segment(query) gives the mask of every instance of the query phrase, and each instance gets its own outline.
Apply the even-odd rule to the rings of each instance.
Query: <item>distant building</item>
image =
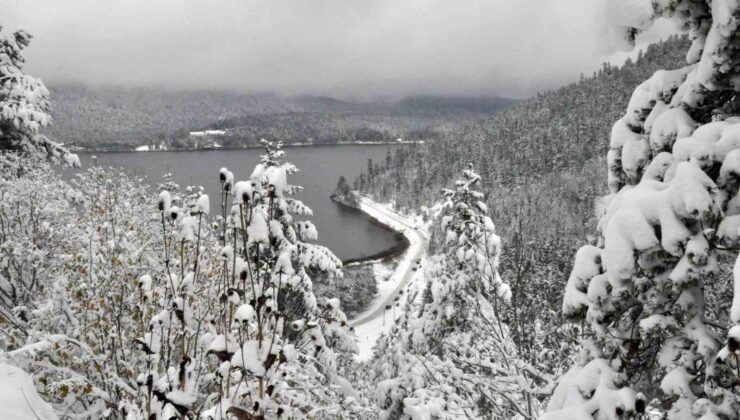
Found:
[[[207,130],[203,131],[193,131],[188,134],[192,137],[198,137],[219,136],[223,136],[227,133],[226,132],[225,130]]]
[[[217,138],[223,137],[227,134],[226,130],[205,130],[203,131],[194,131],[189,133],[192,145],[195,149],[219,149],[223,147],[221,142],[217,141]]]

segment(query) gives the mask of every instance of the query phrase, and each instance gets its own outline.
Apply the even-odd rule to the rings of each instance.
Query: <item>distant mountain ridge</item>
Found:
[[[446,96],[424,95],[413,95],[394,100],[361,102],[353,101],[345,101],[329,97],[311,96],[302,96],[297,98],[296,102],[315,111],[324,107],[324,111],[363,113],[429,117],[433,117],[445,115],[468,115],[473,114],[483,116],[492,115],[506,107],[517,102],[517,100],[498,96]]]
[[[496,96],[448,96],[444,97],[434,96],[413,96],[402,99],[397,105],[397,108],[400,108],[410,113],[424,113],[429,115],[436,114],[470,114],[493,115],[503,108],[513,104],[518,101],[513,99]]]
[[[141,145],[156,145],[165,144],[171,149],[199,147],[189,137],[189,132],[207,129],[227,129],[228,137],[221,140],[225,147],[246,147],[257,145],[260,138],[306,143],[331,144],[343,141],[392,141],[398,138],[414,137],[428,140],[440,134],[445,124],[451,119],[469,119],[489,116],[516,102],[512,99],[497,97],[453,97],[419,96],[403,98],[397,101],[377,102],[346,101],[334,98],[317,96],[285,97],[273,94],[246,94],[216,91],[190,90],[178,91],[160,88],[91,87],[79,85],[51,85],[50,89],[54,106],[52,113],[54,123],[46,132],[55,141],[91,149],[129,150]]]

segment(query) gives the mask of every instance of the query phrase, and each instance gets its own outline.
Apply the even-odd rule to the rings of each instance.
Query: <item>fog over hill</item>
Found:
[[[370,2],[347,2],[340,0],[307,3],[252,0],[190,0],[186,2],[172,0],[111,2],[43,0],[4,0],[0,8],[6,30],[24,29],[35,35],[34,48],[28,52],[28,71],[53,86],[63,82],[235,90],[243,92],[271,91],[289,95],[357,95],[361,97],[404,96],[426,93],[438,95],[499,95],[523,98],[577,79],[579,72],[591,72],[615,50],[622,35],[611,28],[615,18],[605,11],[606,0],[531,1],[479,0],[463,3],[438,0],[377,0]],[[651,41],[644,33],[639,42]]]

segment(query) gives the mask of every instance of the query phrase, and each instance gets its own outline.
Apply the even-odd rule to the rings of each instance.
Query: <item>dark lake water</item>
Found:
[[[389,145],[343,145],[339,146],[285,147],[287,161],[294,163],[301,171],[288,179],[289,184],[304,186],[303,191],[296,196],[313,210],[314,215],[310,220],[317,226],[319,243],[328,247],[341,259],[356,258],[375,254],[396,244],[396,238],[392,233],[370,223],[362,214],[347,210],[330,200],[329,196],[336,186],[341,174],[351,183],[366,167],[369,158],[376,162],[383,162]],[[83,168],[89,166],[91,155],[97,155],[99,165],[123,167],[137,175],[146,177],[152,185],[162,182],[164,173],[172,173],[172,180],[182,186],[201,185],[211,198],[211,215],[220,212],[219,201],[220,188],[219,169],[224,166],[234,173],[236,181],[246,180],[259,160],[262,149],[239,150],[174,151],[168,152],[117,152],[79,153]]]

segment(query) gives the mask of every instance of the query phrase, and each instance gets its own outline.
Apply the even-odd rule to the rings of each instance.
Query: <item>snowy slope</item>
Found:
[[[5,363],[0,363],[0,418],[11,420],[49,420],[58,418],[52,409],[50,405],[43,401],[36,391],[32,378],[27,373],[16,367]]]
[[[354,327],[360,349],[358,360],[368,360],[372,355],[372,348],[381,333],[388,332],[393,324],[393,310],[388,310],[384,317],[386,305],[394,306],[394,300],[405,287],[423,276],[423,269],[413,270],[417,259],[421,259],[421,265],[424,266],[429,234],[421,222],[398,215],[387,207],[377,203],[366,197],[361,197],[360,209],[367,214],[397,231],[402,232],[409,241],[410,245],[389,280],[378,285],[378,293],[365,311],[357,315],[350,323]],[[395,317],[399,316],[402,310],[400,306],[395,309]]]

